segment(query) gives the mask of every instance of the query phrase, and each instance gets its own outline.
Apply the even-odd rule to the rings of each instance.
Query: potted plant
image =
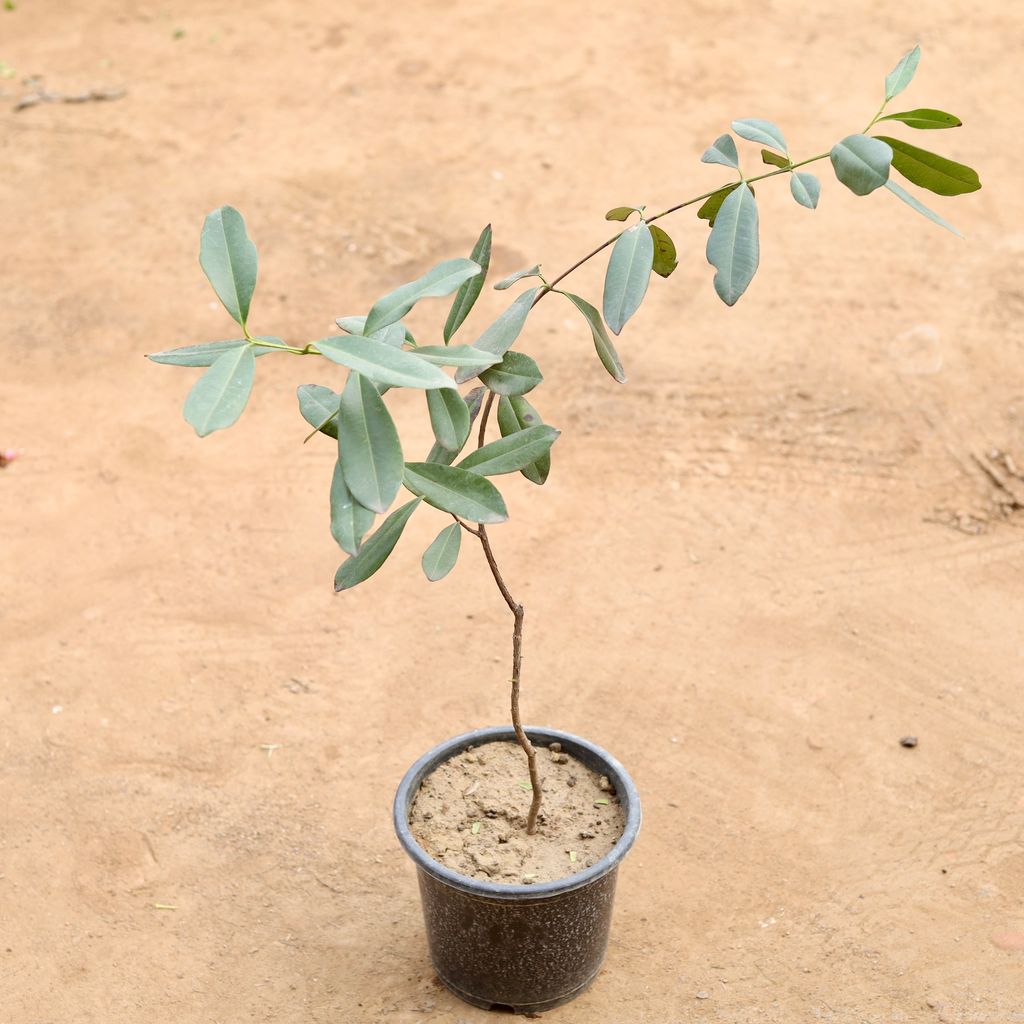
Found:
[[[371,578],[390,556],[411,516],[431,508],[446,521],[421,558],[423,571],[434,582],[450,573],[466,540],[480,546],[483,562],[512,617],[509,724],[462,735],[436,746],[410,767],[395,796],[396,834],[418,868],[430,950],[440,978],[461,997],[480,1006],[539,1012],[575,997],[594,978],[605,954],[617,869],[640,829],[640,799],[624,767],[590,741],[554,730],[524,726],[519,708],[525,611],[495,554],[488,529],[509,517],[494,478],[518,472],[538,486],[546,481],[558,430],[545,423],[532,398],[543,377],[536,361],[515,347],[533,308],[550,295],[570,304],[586,321],[603,368],[620,384],[627,379],[613,341],[640,306],[653,274],[667,279],[677,266],[676,248],[660,221],[691,205],[710,228],[705,248],[716,292],[729,307],[745,292],[758,267],[760,238],[754,183],[784,176],[798,205],[814,210],[821,183],[803,167],[828,158],[838,180],[858,197],[883,188],[940,226],[956,230],[890,177],[893,170],[919,187],[947,196],[976,191],[981,185],[973,170],[880,131],[881,123],[921,130],[953,129],[962,123],[950,114],[925,108],[886,114],[886,105],[910,83],[921,57],[915,46],[886,78],[883,104],[863,131],[846,136],[824,153],[795,160],[778,126],[757,117],[738,120],[705,151],[701,160],[731,169],[736,179],[651,216],[643,206],[616,206],[605,217],[627,226],[550,280],[537,264],[496,282],[496,290],[524,287],[511,304],[469,344],[454,342],[483,288],[491,255],[491,228],[485,228],[469,257],[447,260],[374,302],[366,315],[338,317],[339,333],[300,346],[249,331],[249,313],[257,275],[257,256],[240,213],[226,205],[209,214],[202,229],[199,262],[242,337],[159,352],[148,357],[159,363],[206,368],[185,399],[184,417],[202,437],[239,419],[253,385],[256,357],[274,352],[322,357],[348,373],[340,389],[308,384],[297,389],[300,412],[312,429],[338,446],[330,500],[332,534],[347,556],[335,575],[335,590],[347,591]],[[408,458],[384,397],[397,388],[423,390],[435,444],[422,459]],[[571,273],[609,248],[602,309],[560,286]],[[418,302],[455,294],[439,337],[414,339],[403,319]],[[744,173],[734,135],[757,146],[767,170],[752,177]],[[409,499],[392,508],[403,486]],[[459,385],[479,381],[462,395]]]

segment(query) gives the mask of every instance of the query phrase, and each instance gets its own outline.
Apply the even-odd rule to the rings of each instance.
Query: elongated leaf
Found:
[[[744,182],[725,199],[717,216],[707,243],[706,254],[708,262],[716,268],[714,287],[719,296],[727,305],[732,306],[746,290],[756,271],[759,261],[758,213],[755,199],[748,185]]]
[[[610,375],[619,383],[625,383],[627,379],[620,359],[613,343],[608,335],[598,310],[586,300],[577,295],[566,292],[560,292],[571,301],[584,316],[590,328],[597,353],[603,365]]]
[[[766,164],[781,168],[787,168],[790,164],[789,156],[782,156],[767,149],[761,149],[761,155],[762,161]]]
[[[374,513],[360,504],[352,495],[346,483],[340,462],[336,461],[330,491],[331,533],[333,537],[342,549],[353,556],[358,553],[363,537],[373,524]]]
[[[721,164],[735,169],[739,168],[738,154],[734,140],[729,134],[723,134],[706,150],[701,157],[702,162],[710,164]]]
[[[892,166],[910,181],[939,195],[951,196],[973,192],[980,189],[981,185],[977,172],[966,166],[897,139],[885,136],[878,136],[878,140],[892,148]]]
[[[895,195],[906,203],[912,208],[937,224],[953,233],[959,237],[963,237],[959,231],[936,213],[927,207],[896,183],[890,180],[886,182],[886,187]]]
[[[346,484],[356,500],[367,508],[379,513],[385,512],[394,499],[401,485],[403,472],[403,457],[397,429],[373,382],[359,373],[352,372],[341,394],[339,404],[338,429],[339,456]]]
[[[156,363],[191,367],[210,366],[225,352],[248,346],[250,341],[244,339],[218,341],[202,344],[186,346],[146,355],[148,359]],[[254,346],[253,353],[256,357],[267,354],[276,350]],[[267,337],[259,339],[281,343],[279,339]]]
[[[698,218],[708,220],[709,227],[713,227],[718,213],[726,197],[741,184],[737,182],[722,189],[707,198],[697,211]],[[749,186],[752,195],[756,195],[753,186]]]
[[[373,339],[395,348],[400,348],[407,342],[415,345],[413,337],[403,323],[398,321],[368,335]],[[361,316],[338,317],[335,322],[340,329],[351,335],[364,336],[366,317]]]
[[[327,358],[349,368],[379,384],[426,389],[455,387],[454,381],[439,368],[407,351],[393,348],[382,342],[367,337],[353,336],[331,336],[316,342],[317,349]]]
[[[919,63],[921,54],[920,46],[918,45],[904,55],[893,70],[886,76],[885,85],[885,101],[891,100],[908,86],[913,78]]]
[[[820,195],[820,182],[815,175],[803,172],[794,172],[791,176],[790,186],[793,197],[799,204],[810,209],[816,209]]]
[[[520,335],[540,289],[531,288],[521,294],[483,333],[473,344],[474,349],[500,356],[504,355]],[[455,379],[458,384],[464,383],[477,375],[477,371],[469,368],[461,368],[456,371]]]
[[[363,582],[377,572],[392,552],[410,517],[420,502],[420,498],[415,498],[390,514],[372,536],[364,542],[357,554],[348,558],[336,572],[334,586],[336,592],[347,590]]]
[[[829,154],[837,179],[858,196],[864,196],[885,184],[888,179],[893,152],[889,145],[879,139],[859,134],[855,134],[846,137],[834,146]]]
[[[541,383],[543,379],[540,369],[532,358],[520,352],[508,351],[498,365],[489,368],[479,374],[480,380],[491,390],[500,395],[519,395],[527,393]]]
[[[469,521],[488,524],[503,522],[508,518],[507,508],[498,490],[485,478],[466,469],[423,462],[406,464],[404,482],[408,489],[435,507],[458,516]]]
[[[624,231],[613,246],[605,278],[603,298],[603,308],[604,318],[612,332],[617,335],[639,307],[647,291],[654,257],[654,240],[647,224],[642,222]]]
[[[487,390],[483,387],[476,387],[462,398],[469,415],[470,429],[475,421],[481,409],[484,395]],[[455,451],[447,449],[435,442],[427,456],[426,462],[444,465],[451,465],[461,448]]]
[[[544,425],[541,417],[524,396],[503,396],[499,399],[497,416],[501,435],[506,437],[535,426]],[[551,464],[550,450],[534,462],[521,468],[522,475],[535,484],[542,485],[549,475]]]
[[[752,118],[733,120],[730,127],[740,137],[752,142],[778,150],[783,153],[788,153],[788,146],[780,129],[773,123],[764,119]]]
[[[251,300],[256,283],[258,262],[256,248],[248,236],[243,218],[239,212],[230,206],[221,206],[205,218],[200,241],[200,264],[218,297],[231,316],[244,327],[247,322]]]
[[[480,265],[468,259],[459,258],[442,262],[416,280],[401,286],[377,301],[368,314],[364,329],[369,334],[401,319],[420,300],[430,297],[442,297],[454,291],[465,281],[482,273]]]
[[[471,345],[450,345],[448,346],[420,346],[413,350],[411,354],[437,366],[447,366],[480,369],[500,362],[501,356],[483,351]]]
[[[200,437],[230,426],[239,418],[245,407],[252,389],[255,370],[255,360],[251,346],[233,349],[222,354],[196,382],[188,394],[184,406],[184,417]]]
[[[465,402],[457,391],[445,389],[426,392],[426,396],[431,425],[437,443],[445,449],[454,453],[460,451],[466,442],[470,429],[470,414]]]
[[[961,126],[963,121],[953,115],[939,110],[928,108],[917,108],[913,110],[889,114],[878,119],[881,121],[898,121],[918,130],[935,130],[953,128]]]
[[[544,425],[536,425],[502,437],[473,451],[458,464],[458,468],[467,469],[484,476],[498,475],[520,471],[547,454],[560,433],[556,428]]]
[[[671,237],[660,226],[648,224],[651,233],[654,245],[652,268],[655,273],[664,278],[668,278],[678,265],[676,249]]]
[[[297,387],[297,394],[301,414],[310,426],[333,439],[337,439],[338,431],[337,419],[339,410],[340,395],[327,386],[308,384]]]
[[[446,346],[464,321],[476,302],[483,287],[490,263],[492,243],[492,229],[489,223],[481,233],[470,255],[470,260],[480,266],[480,273],[466,280],[460,285],[444,327],[443,336]]]
[[[632,214],[638,211],[636,207],[625,206],[621,206],[609,210],[605,215],[605,220],[610,221],[623,222],[627,221]]]
[[[495,290],[506,290],[518,281],[525,278],[540,276],[540,265],[536,264],[531,267],[516,271],[503,278],[493,286]]]
[[[456,522],[441,531],[437,537],[425,551],[421,562],[424,573],[430,582],[438,581],[450,573],[457,561],[461,545],[462,527]]]

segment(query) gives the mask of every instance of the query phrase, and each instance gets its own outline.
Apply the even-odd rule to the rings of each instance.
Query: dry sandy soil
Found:
[[[540,260],[556,271],[608,234],[602,211],[621,202],[667,206],[727,179],[697,157],[733,116],[766,116],[782,124],[797,155],[816,153],[867,122],[896,58],[920,39],[925,59],[902,108],[931,104],[960,114],[964,129],[916,138],[980,168],[983,192],[935,204],[967,234],[958,241],[883,194],[858,201],[822,170],[824,196],[815,214],[794,205],[781,181],[760,187],[764,264],[750,292],[730,311],[715,298],[692,209],[669,220],[682,260],[621,339],[631,384],[619,388],[603,373],[574,311],[549,300],[536,310],[525,345],[548,374],[536,404],[563,433],[543,492],[516,478],[505,486],[514,518],[493,539],[527,611],[526,717],[588,735],[627,762],[645,796],[645,830],[621,873],[616,925],[606,968],[590,992],[550,1017],[565,1024],[944,1021],[1001,1024],[1024,1020],[1024,750],[1020,741],[1024,581],[1024,444],[1024,241],[1019,173],[1019,7],[957,3],[516,3],[167,2],[21,0],[0,16],[2,158],[0,445],[25,451],[0,477],[0,1020],[4,1024],[487,1021],[438,987],[427,960],[413,872],[390,833],[389,800],[408,763],[443,736],[504,719],[509,616],[472,549],[443,584],[423,581],[417,563],[441,516],[415,518],[391,564],[365,588],[335,597],[330,580],[340,557],[326,526],[331,444],[303,445],[293,386],[339,375],[308,360],[268,357],[241,425],[200,442],[179,414],[194,372],[149,364],[142,352],[232,335],[195,261],[202,215],[225,201],[243,209],[262,256],[254,329],[306,341],[438,259],[466,253],[486,220],[494,223],[498,273]],[[122,87],[121,100],[14,108],[29,74],[56,92]],[[405,430],[428,432],[420,400],[395,403]],[[501,309],[501,293],[489,292],[469,331]],[[577,275],[576,291],[599,296],[597,266]],[[440,303],[414,321],[436,323]]]

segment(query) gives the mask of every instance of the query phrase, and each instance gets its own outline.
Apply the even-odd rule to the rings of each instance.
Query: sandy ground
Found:
[[[782,124],[797,155],[819,153],[874,112],[885,72],[918,39],[926,53],[905,105],[951,108],[967,126],[917,139],[979,167],[986,189],[937,206],[969,236],[960,242],[882,194],[858,201],[824,173],[820,210],[797,208],[778,181],[760,187],[763,266],[749,294],[730,312],[712,294],[702,226],[688,210],[669,221],[682,261],[622,336],[629,387],[605,376],[573,311],[545,301],[524,344],[548,373],[536,405],[564,431],[543,493],[518,479],[505,486],[514,521],[493,534],[513,589],[527,604],[526,717],[590,736],[628,764],[645,798],[646,826],[621,875],[615,932],[606,969],[590,992],[550,1018],[568,1024],[947,1021],[998,1024],[1024,1020],[1024,749],[1020,744],[1024,490],[996,451],[1024,466],[1024,241],[1019,174],[1019,10],[957,3],[554,3],[96,2],[21,1],[0,15],[0,56],[17,76],[1,79],[0,446],[25,450],[0,476],[0,1014],[3,1024],[486,1021],[437,986],[426,958],[413,872],[390,833],[389,802],[405,767],[440,738],[504,719],[508,615],[471,548],[445,583],[427,585],[416,564],[440,517],[417,517],[390,565],[370,586],[336,598],[329,585],[340,556],[326,528],[331,445],[302,444],[293,386],[338,376],[304,359],[261,359],[256,397],[238,428],[199,442],[179,415],[193,372],[148,364],[142,352],[232,335],[195,261],[201,216],[224,201],[243,209],[262,256],[253,327],[306,341],[436,260],[464,253],[491,219],[499,273],[539,260],[557,271],[607,234],[603,210],[621,202],[666,206],[726,180],[697,157],[733,116],[766,116]],[[54,91],[123,87],[122,100],[13,109],[30,73]],[[427,431],[420,401],[396,404],[405,429]],[[579,273],[574,290],[597,297],[601,267]],[[490,291],[474,325],[502,308]]]

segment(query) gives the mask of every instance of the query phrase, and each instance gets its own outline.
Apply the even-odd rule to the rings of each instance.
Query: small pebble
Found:
[[[567,787],[573,787],[577,784],[577,780],[575,776],[570,775],[566,780]]]
[[[918,738],[915,736],[909,736],[909,735],[901,738],[899,742],[902,747],[907,748],[915,748],[918,744]]]
[[[604,792],[614,792],[614,789],[609,780],[606,776],[601,776],[598,783],[598,788]]]
[[[556,754],[561,753],[562,749],[562,745],[558,742],[552,742],[549,746],[550,751]]]
[[[710,998],[710,994],[706,991],[701,991],[696,994],[696,998],[700,1000],[704,1000]]]

